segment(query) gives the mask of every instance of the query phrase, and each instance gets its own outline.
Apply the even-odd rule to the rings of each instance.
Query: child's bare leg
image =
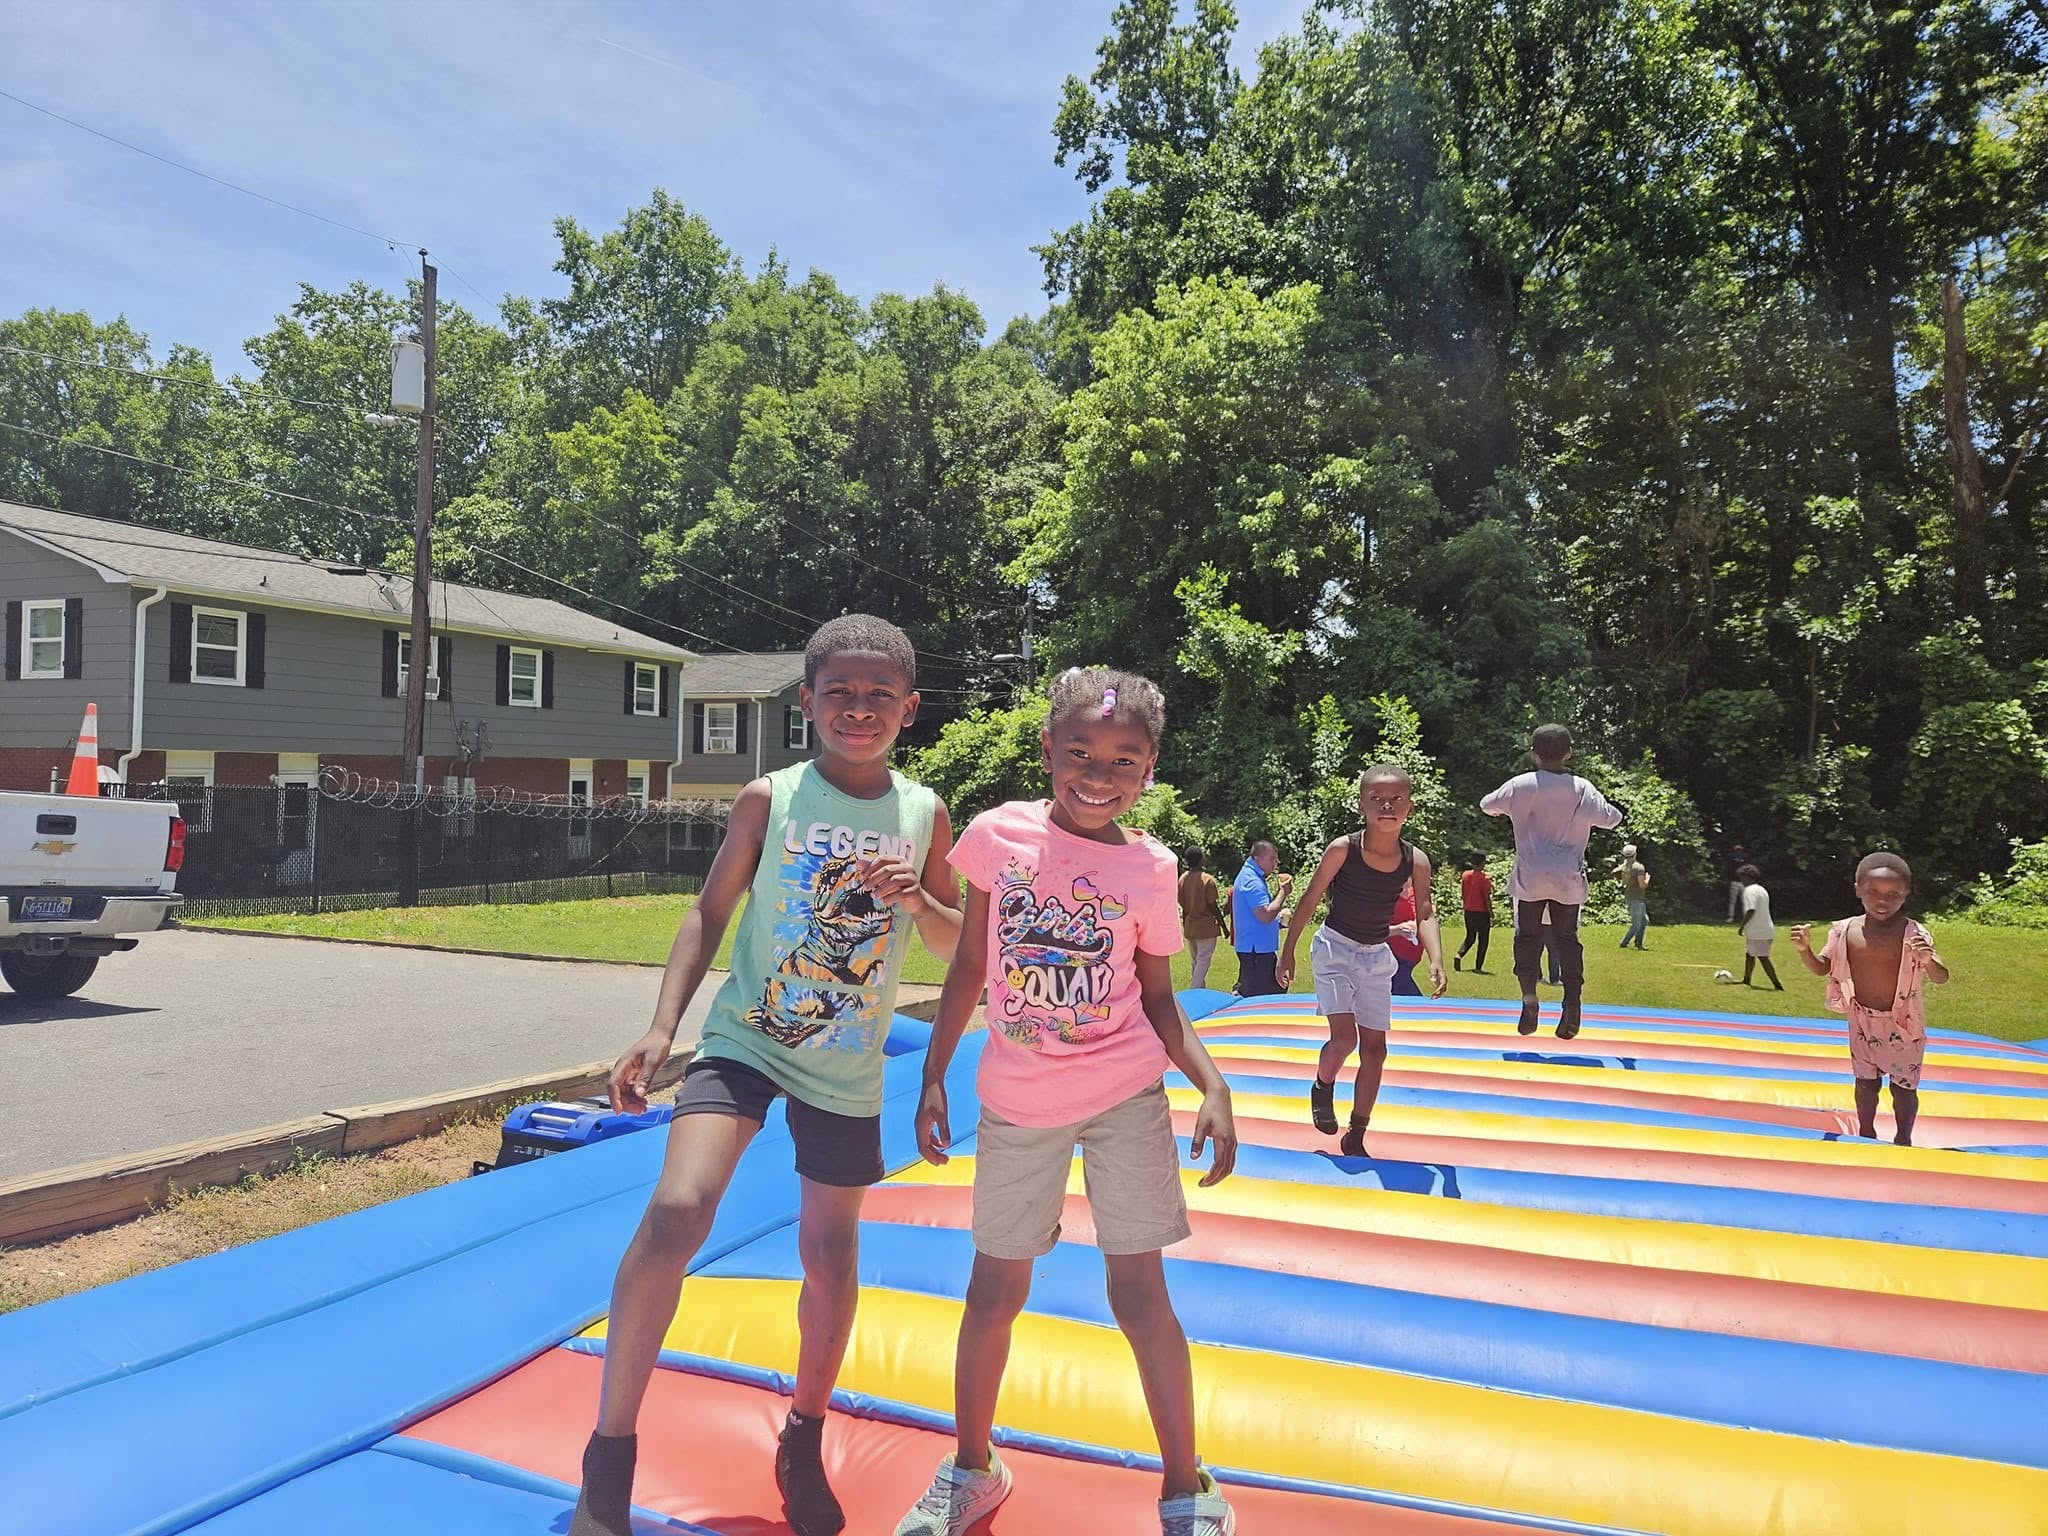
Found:
[[[1358,1031],[1360,1061],[1355,1080],[1354,1095],[1350,1119],[1353,1127],[1363,1127],[1368,1123],[1376,1102],[1388,1053],[1388,1038],[1384,1032],[1372,1029]]]
[[[988,1470],[993,1419],[1010,1346],[1014,1321],[1029,1298],[1032,1261],[999,1259],[977,1253],[969,1284],[956,1348],[955,1409],[957,1435],[956,1462],[963,1469]]]
[[[1744,960],[1744,970],[1741,984],[1745,986],[1751,985],[1756,964],[1756,957],[1745,954]]]
[[[793,1407],[808,1419],[826,1414],[855,1320],[858,1297],[858,1229],[865,1187],[839,1187],[802,1179],[799,1243],[803,1280],[798,1307],[800,1346]]]
[[[1882,1083],[1879,1078],[1864,1078],[1859,1076],[1855,1080],[1855,1101],[1859,1124],[1859,1133],[1863,1138],[1876,1139],[1875,1121],[1878,1108]]]
[[[1891,1083],[1891,1093],[1894,1110],[1896,1132],[1894,1140],[1899,1146],[1912,1146],[1911,1135],[1917,1118],[1918,1102],[1918,1092],[1916,1088],[1905,1088],[1895,1080]],[[1876,1099],[1876,1086],[1873,1082],[1872,1099]]]
[[[1313,1125],[1321,1134],[1334,1135],[1338,1130],[1333,1099],[1335,1078],[1358,1045],[1360,1035],[1354,1013],[1341,1012],[1328,1015],[1330,1037],[1320,1050],[1316,1076],[1311,1092],[1311,1112]]]
[[[1132,1348],[1159,1446],[1163,1465],[1162,1498],[1184,1497],[1200,1491],[1194,1436],[1194,1401],[1190,1352],[1166,1287],[1160,1252],[1148,1253],[1106,1256],[1110,1307]]]
[[[617,1271],[608,1320],[598,1431],[607,1436],[631,1435],[666,1332],[673,1319],[686,1267],[706,1237],[739,1157],[760,1127],[758,1122],[730,1115],[694,1114],[672,1120],[662,1174],[640,1225]]]
[[[1758,957],[1759,964],[1775,990],[1784,991],[1783,985],[1776,972],[1772,961],[1768,956]]]

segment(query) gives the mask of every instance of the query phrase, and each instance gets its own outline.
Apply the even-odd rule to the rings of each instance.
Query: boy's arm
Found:
[[[1811,924],[1802,923],[1791,926],[1790,935],[1795,948],[1801,958],[1803,965],[1812,973],[1819,976],[1828,976],[1832,968],[1825,957],[1826,949],[1819,956],[1814,952],[1810,944]]]
[[[1507,781],[1481,799],[1479,807],[1484,814],[1495,816],[1511,814],[1519,776]]]
[[[766,779],[756,779],[743,788],[730,811],[726,834],[707,874],[702,891],[682,919],[665,965],[651,1023],[643,1036],[614,1063],[608,1087],[613,1110],[631,1113],[645,1112],[647,1085],[669,1055],[683,1012],[703,980],[738,903],[750,887],[765,847],[771,792]]]
[[[1432,867],[1426,855],[1418,849],[1414,854],[1412,879],[1414,888],[1419,940],[1429,960],[1432,986],[1431,996],[1437,998],[1444,996],[1447,989],[1440,924],[1435,905],[1432,884]]]
[[[926,1053],[923,1074],[923,1089],[914,1124],[920,1153],[933,1164],[945,1164],[951,1135],[944,1080],[959,1041],[985,986],[989,893],[971,882],[967,886],[965,908]]]
[[[1623,812],[1607,800],[1596,787],[1582,778],[1580,782],[1590,825],[1602,829],[1612,829],[1619,826],[1623,820]]]
[[[1270,922],[1287,906],[1292,884],[1292,876],[1282,872],[1274,877],[1277,886],[1268,902],[1257,905],[1256,914],[1261,922]]]
[[[1234,1166],[1237,1142],[1229,1088],[1173,993],[1170,958],[1138,950],[1136,964],[1145,1016],[1164,1046],[1171,1062],[1204,1096],[1191,1131],[1191,1155],[1200,1158],[1208,1141],[1214,1141],[1212,1167],[1199,1184],[1209,1188],[1229,1175]]]
[[[952,831],[945,804],[940,800],[935,807],[929,847],[921,871],[898,856],[869,858],[861,867],[862,884],[876,899],[892,905],[913,919],[920,938],[937,958],[950,961],[960,932],[957,885],[948,859],[952,846]]]
[[[1933,948],[1931,937],[1922,926],[1917,926],[1908,933],[1907,946],[1916,956],[1926,977],[1937,984],[1946,984],[1950,978],[1950,972]]]
[[[1284,990],[1291,985],[1296,965],[1295,955],[1300,935],[1313,918],[1316,909],[1346,855],[1346,839],[1341,838],[1332,842],[1321,859],[1305,893],[1295,907],[1276,964],[1276,979]]]

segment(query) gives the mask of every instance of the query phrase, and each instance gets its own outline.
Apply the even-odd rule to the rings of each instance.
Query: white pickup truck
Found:
[[[103,955],[136,947],[135,935],[160,929],[184,901],[173,889],[185,855],[185,825],[174,802],[0,792],[0,951],[0,975],[16,993],[33,998],[65,997],[83,988]]]

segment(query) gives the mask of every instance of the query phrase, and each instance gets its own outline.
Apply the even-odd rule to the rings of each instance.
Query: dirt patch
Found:
[[[0,1250],[0,1314],[381,1204],[469,1176],[475,1162],[495,1160],[507,1105],[456,1124],[436,1134],[365,1155],[339,1159],[310,1155],[268,1180],[252,1176],[235,1187],[202,1189],[181,1195],[151,1214],[107,1229],[22,1248]],[[652,1096],[656,1102],[672,1101],[673,1089]]]

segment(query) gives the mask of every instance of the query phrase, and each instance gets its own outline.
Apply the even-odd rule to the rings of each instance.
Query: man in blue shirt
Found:
[[[1274,875],[1279,861],[1277,848],[1269,840],[1255,843],[1232,888],[1232,928],[1239,966],[1236,994],[1247,997],[1276,994],[1281,991],[1275,976],[1276,957],[1284,910],[1292,885],[1292,875]]]

